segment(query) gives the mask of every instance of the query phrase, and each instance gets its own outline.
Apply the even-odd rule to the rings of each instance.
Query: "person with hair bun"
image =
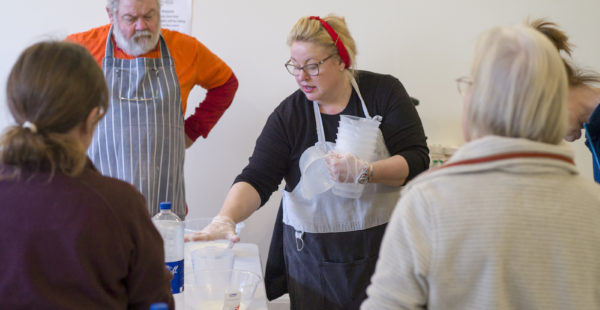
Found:
[[[386,230],[372,283],[367,290],[368,298],[361,306],[362,310],[405,309],[453,310],[474,309],[600,309],[598,290],[600,286],[600,227],[596,221],[600,216],[600,194],[597,184],[580,175],[574,163],[572,148],[563,141],[567,130],[567,77],[561,57],[549,40],[527,24],[507,27],[496,27],[484,32],[477,41],[469,78],[459,78],[459,89],[463,97],[463,134],[467,142],[442,167],[420,175],[406,186]]]
[[[146,209],[144,197],[132,186],[122,181],[100,175],[86,155],[96,127],[108,107],[108,92],[102,71],[84,47],[67,42],[41,42],[28,47],[19,57],[8,76],[6,92],[8,106],[16,125],[9,126],[0,137],[0,199],[3,213],[0,219],[0,265],[3,271],[0,281],[0,309],[148,309],[152,303],[162,301],[174,306],[170,290],[170,275],[164,266],[164,256],[162,238],[154,226]]]
[[[569,114],[569,127],[566,139],[568,141],[575,141],[581,137],[581,130],[585,128],[586,140],[586,144],[592,153],[593,163],[594,178],[596,182],[600,183],[600,79],[600,73],[593,71],[580,69],[569,60],[563,57],[563,61],[566,69],[569,83],[569,98],[568,102]],[[568,36],[564,32],[560,30],[556,24],[543,19],[538,19],[531,22],[530,25],[542,33],[551,40],[557,49],[570,57],[572,46],[568,40]]]
[[[418,114],[406,90],[395,77],[356,69],[356,46],[343,17],[331,15],[323,18],[312,16],[301,17],[289,33],[290,58],[284,65],[300,87],[282,102],[269,117],[247,166],[236,179],[217,217],[201,232],[187,237],[189,241],[223,238],[236,242],[235,223],[244,220],[266,203],[283,179],[285,184],[281,206],[275,225],[265,276],[268,299],[273,299],[289,291],[292,309],[356,309],[366,296],[365,291],[377,260],[380,242],[392,211],[400,195],[401,186],[428,167],[429,160],[425,134]],[[302,191],[302,182],[315,182],[300,172],[299,163],[303,155],[320,146],[334,144],[341,114],[366,118],[381,116],[374,159],[360,158],[351,154],[328,153],[323,178],[342,183],[365,184],[364,190],[359,198],[341,197],[329,189],[311,196]]]

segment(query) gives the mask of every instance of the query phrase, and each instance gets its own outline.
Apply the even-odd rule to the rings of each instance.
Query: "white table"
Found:
[[[246,310],[268,310],[267,303],[266,292],[264,284],[260,257],[258,247],[256,244],[246,243],[236,243],[233,248],[235,254],[234,265],[234,269],[247,270],[255,273],[261,276],[261,280],[256,289],[252,302],[247,306]],[[184,273],[185,279],[191,279],[193,273],[190,256],[191,251],[210,244],[205,242],[189,242],[185,244],[185,252],[184,256],[185,260],[184,267]],[[225,246],[225,243],[220,242],[216,242],[218,246]],[[215,245],[215,243],[211,241],[210,245]]]

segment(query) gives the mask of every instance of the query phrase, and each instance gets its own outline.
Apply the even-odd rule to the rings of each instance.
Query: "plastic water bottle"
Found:
[[[153,217],[152,221],[163,238],[165,253],[166,266],[172,274],[171,286],[176,308],[183,309],[184,305],[183,299],[184,289],[184,226],[183,222],[176,214],[171,211],[171,202],[160,202],[160,212]]]

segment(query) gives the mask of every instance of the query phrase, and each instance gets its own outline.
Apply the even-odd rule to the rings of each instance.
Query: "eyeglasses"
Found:
[[[456,79],[458,92],[463,96],[466,96],[473,84],[473,80],[469,77],[465,76]]]
[[[335,55],[336,54],[331,54],[333,55],[330,55],[324,59],[316,63],[307,64],[301,67],[299,67],[291,63],[291,60],[288,60],[285,64],[285,66],[287,70],[290,74],[295,76],[299,75],[302,71],[306,72],[307,74],[311,76],[315,76],[319,75],[319,65],[323,64],[326,61]]]

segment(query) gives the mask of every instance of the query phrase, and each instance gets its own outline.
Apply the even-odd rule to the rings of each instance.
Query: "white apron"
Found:
[[[300,182],[295,187],[293,192],[283,191],[283,222],[293,227],[300,237],[303,233],[321,233],[342,232],[362,230],[387,223],[400,196],[401,187],[397,187],[380,184],[367,183],[361,197],[355,199],[343,198],[333,194],[331,189],[325,192],[318,194],[309,200],[305,199],[301,192]],[[321,147],[332,142],[325,142],[323,126],[318,104],[313,102],[317,127],[318,141],[314,147]],[[390,154],[385,144],[382,133],[378,129],[377,143],[374,161],[389,158]],[[365,116],[371,118],[355,80],[352,78],[352,85],[360,99]]]
[[[184,124],[179,84],[172,59],[163,37],[160,35],[160,58],[153,59],[149,58],[119,59],[114,57],[111,29],[107,38],[105,57],[103,61],[103,68],[110,95],[109,107],[106,115],[99,123],[91,145],[87,154],[102,174],[123,180],[135,186],[146,198],[147,207],[151,215],[158,212],[160,201],[171,201],[175,213],[183,219],[186,214],[183,168],[185,151]]]

